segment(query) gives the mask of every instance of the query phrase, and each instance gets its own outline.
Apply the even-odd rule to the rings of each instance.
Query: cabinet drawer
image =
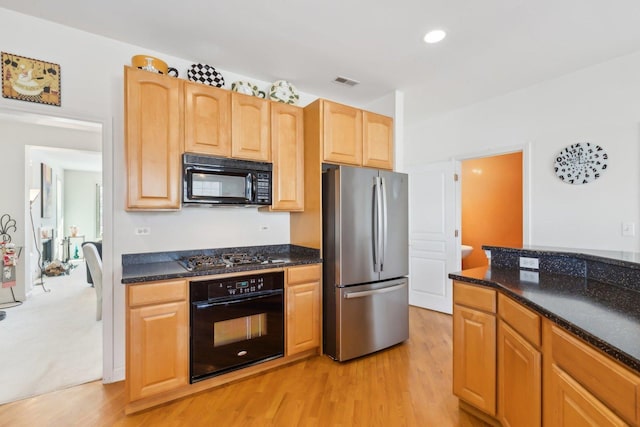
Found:
[[[307,283],[317,281],[321,278],[321,264],[314,264],[312,265],[302,266],[298,267],[294,267],[287,269],[287,285],[293,285],[301,283]]]
[[[541,345],[541,321],[540,316],[513,300],[499,293],[498,298],[498,312],[501,318],[528,341],[532,344],[538,347]]]
[[[566,372],[586,389],[624,419],[635,425],[639,422],[638,415],[638,401],[640,390],[640,378],[581,341],[554,325],[550,325],[548,329],[550,334],[551,350],[552,357],[556,365]]]
[[[454,282],[454,302],[457,304],[493,313],[496,313],[496,291],[491,289],[485,288],[478,286],[464,284],[460,282]]]
[[[128,285],[129,307],[183,300],[187,300],[187,288],[185,280],[175,280],[171,281],[166,281],[154,282],[137,285]]]

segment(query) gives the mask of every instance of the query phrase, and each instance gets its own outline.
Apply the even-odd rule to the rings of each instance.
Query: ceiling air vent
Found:
[[[352,87],[360,83],[360,82],[355,80],[344,77],[339,76],[335,78],[333,82],[351,87]]]

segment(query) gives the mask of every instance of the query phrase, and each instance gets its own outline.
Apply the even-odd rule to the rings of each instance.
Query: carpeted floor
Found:
[[[45,293],[41,286],[36,286],[30,297],[21,306],[3,309],[8,316],[0,323],[0,404],[64,388],[102,378],[102,321],[96,321],[96,292],[86,281],[85,263],[81,262],[68,276],[45,277],[45,286],[52,291]]]

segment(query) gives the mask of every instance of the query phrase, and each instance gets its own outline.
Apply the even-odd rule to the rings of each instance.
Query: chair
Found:
[[[82,246],[83,254],[91,274],[96,292],[97,298],[97,309],[96,320],[101,320],[102,316],[102,261],[95,244],[91,243],[88,243]]]
[[[98,251],[98,253],[101,259],[102,251],[102,242],[100,241],[95,241],[93,242],[83,242],[82,245],[83,246],[90,243],[95,244]],[[93,288],[93,279],[92,281],[90,270],[87,263],[86,268],[87,283],[90,284]]]

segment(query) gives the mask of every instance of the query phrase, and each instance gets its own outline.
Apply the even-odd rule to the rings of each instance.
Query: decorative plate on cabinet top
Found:
[[[249,82],[245,81],[236,81],[231,84],[231,90],[240,93],[247,95],[254,96],[261,98],[265,98],[266,96],[265,92],[259,90],[257,86]]]
[[[283,80],[278,81],[274,82],[270,89],[269,94],[269,98],[272,100],[288,104],[296,104],[299,99],[299,96],[295,88],[292,84],[288,82]]]
[[[189,80],[218,87],[224,87],[225,81],[221,73],[217,71],[214,67],[204,64],[192,64],[190,68],[188,69],[187,74]]]

